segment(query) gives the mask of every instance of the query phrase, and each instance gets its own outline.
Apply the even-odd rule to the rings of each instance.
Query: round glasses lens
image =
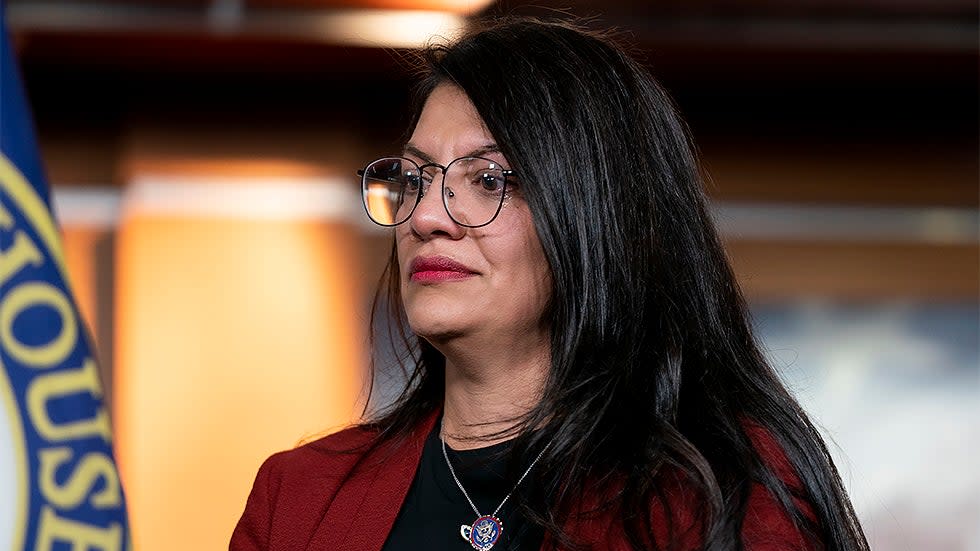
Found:
[[[376,223],[383,225],[396,225],[405,221],[410,215],[416,203],[421,184],[420,168],[410,160],[401,158],[383,158],[373,162],[364,169],[362,180],[362,191],[364,203],[368,214]]]
[[[455,222],[467,226],[479,226],[487,224],[495,218],[500,209],[505,197],[506,187],[506,179],[503,168],[497,163],[487,159],[473,157],[457,159],[447,167],[445,178],[445,193],[444,198],[447,210]]]

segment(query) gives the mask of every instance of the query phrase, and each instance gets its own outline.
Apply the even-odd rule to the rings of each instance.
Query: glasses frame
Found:
[[[414,204],[405,219],[391,224],[381,223],[372,216],[368,204],[367,168],[380,161],[387,160],[397,160],[406,161],[417,167],[421,176],[425,168],[438,168],[441,173],[440,193],[444,209],[451,220],[457,225],[468,228],[479,228],[490,224],[496,219],[502,209],[503,204],[507,196],[508,187],[512,178],[516,176],[515,170],[504,169],[499,162],[479,156],[463,156],[452,160],[446,165],[441,165],[433,162],[421,164],[405,157],[395,156],[393,157],[381,157],[370,162],[363,168],[356,171],[361,180],[362,204],[368,217],[373,223],[385,227],[394,227],[402,224],[411,219],[418,205],[431,187],[435,180],[426,183],[424,179]],[[491,218],[486,222],[479,224],[468,224],[461,222],[454,217],[447,202],[446,174],[449,168],[459,161],[468,159],[477,159],[501,166],[501,174],[504,179],[504,186],[497,206]]]

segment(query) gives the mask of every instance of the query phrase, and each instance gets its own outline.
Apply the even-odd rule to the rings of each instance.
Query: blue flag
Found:
[[[96,550],[123,550],[131,547],[124,497],[112,450],[112,434],[93,349],[68,283],[58,223],[55,218],[34,132],[32,119],[7,32],[4,3],[0,0],[0,550],[44,551],[51,549]]]

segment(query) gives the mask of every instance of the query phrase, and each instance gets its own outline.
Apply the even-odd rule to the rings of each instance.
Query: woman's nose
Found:
[[[455,223],[446,209],[443,195],[446,189],[443,185],[442,177],[433,180],[420,199],[409,221],[412,231],[419,236],[426,239],[436,235],[444,235],[454,239],[460,238],[465,232],[466,228]]]

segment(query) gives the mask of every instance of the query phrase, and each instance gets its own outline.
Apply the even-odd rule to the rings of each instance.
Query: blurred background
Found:
[[[978,6],[967,0],[603,0],[503,0],[7,0],[7,13],[64,236],[73,289],[97,343],[136,549],[225,549],[260,462],[269,455],[359,419],[370,385],[369,304],[392,238],[363,217],[355,170],[371,159],[397,151],[408,117],[405,57],[433,34],[450,36],[476,14],[589,15],[594,26],[621,28],[672,96],[689,124],[710,178],[707,192],[767,352],[826,436],[874,550],[980,550],[980,352],[980,230],[978,226]],[[374,383],[377,406],[396,390],[398,379],[383,372]]]

